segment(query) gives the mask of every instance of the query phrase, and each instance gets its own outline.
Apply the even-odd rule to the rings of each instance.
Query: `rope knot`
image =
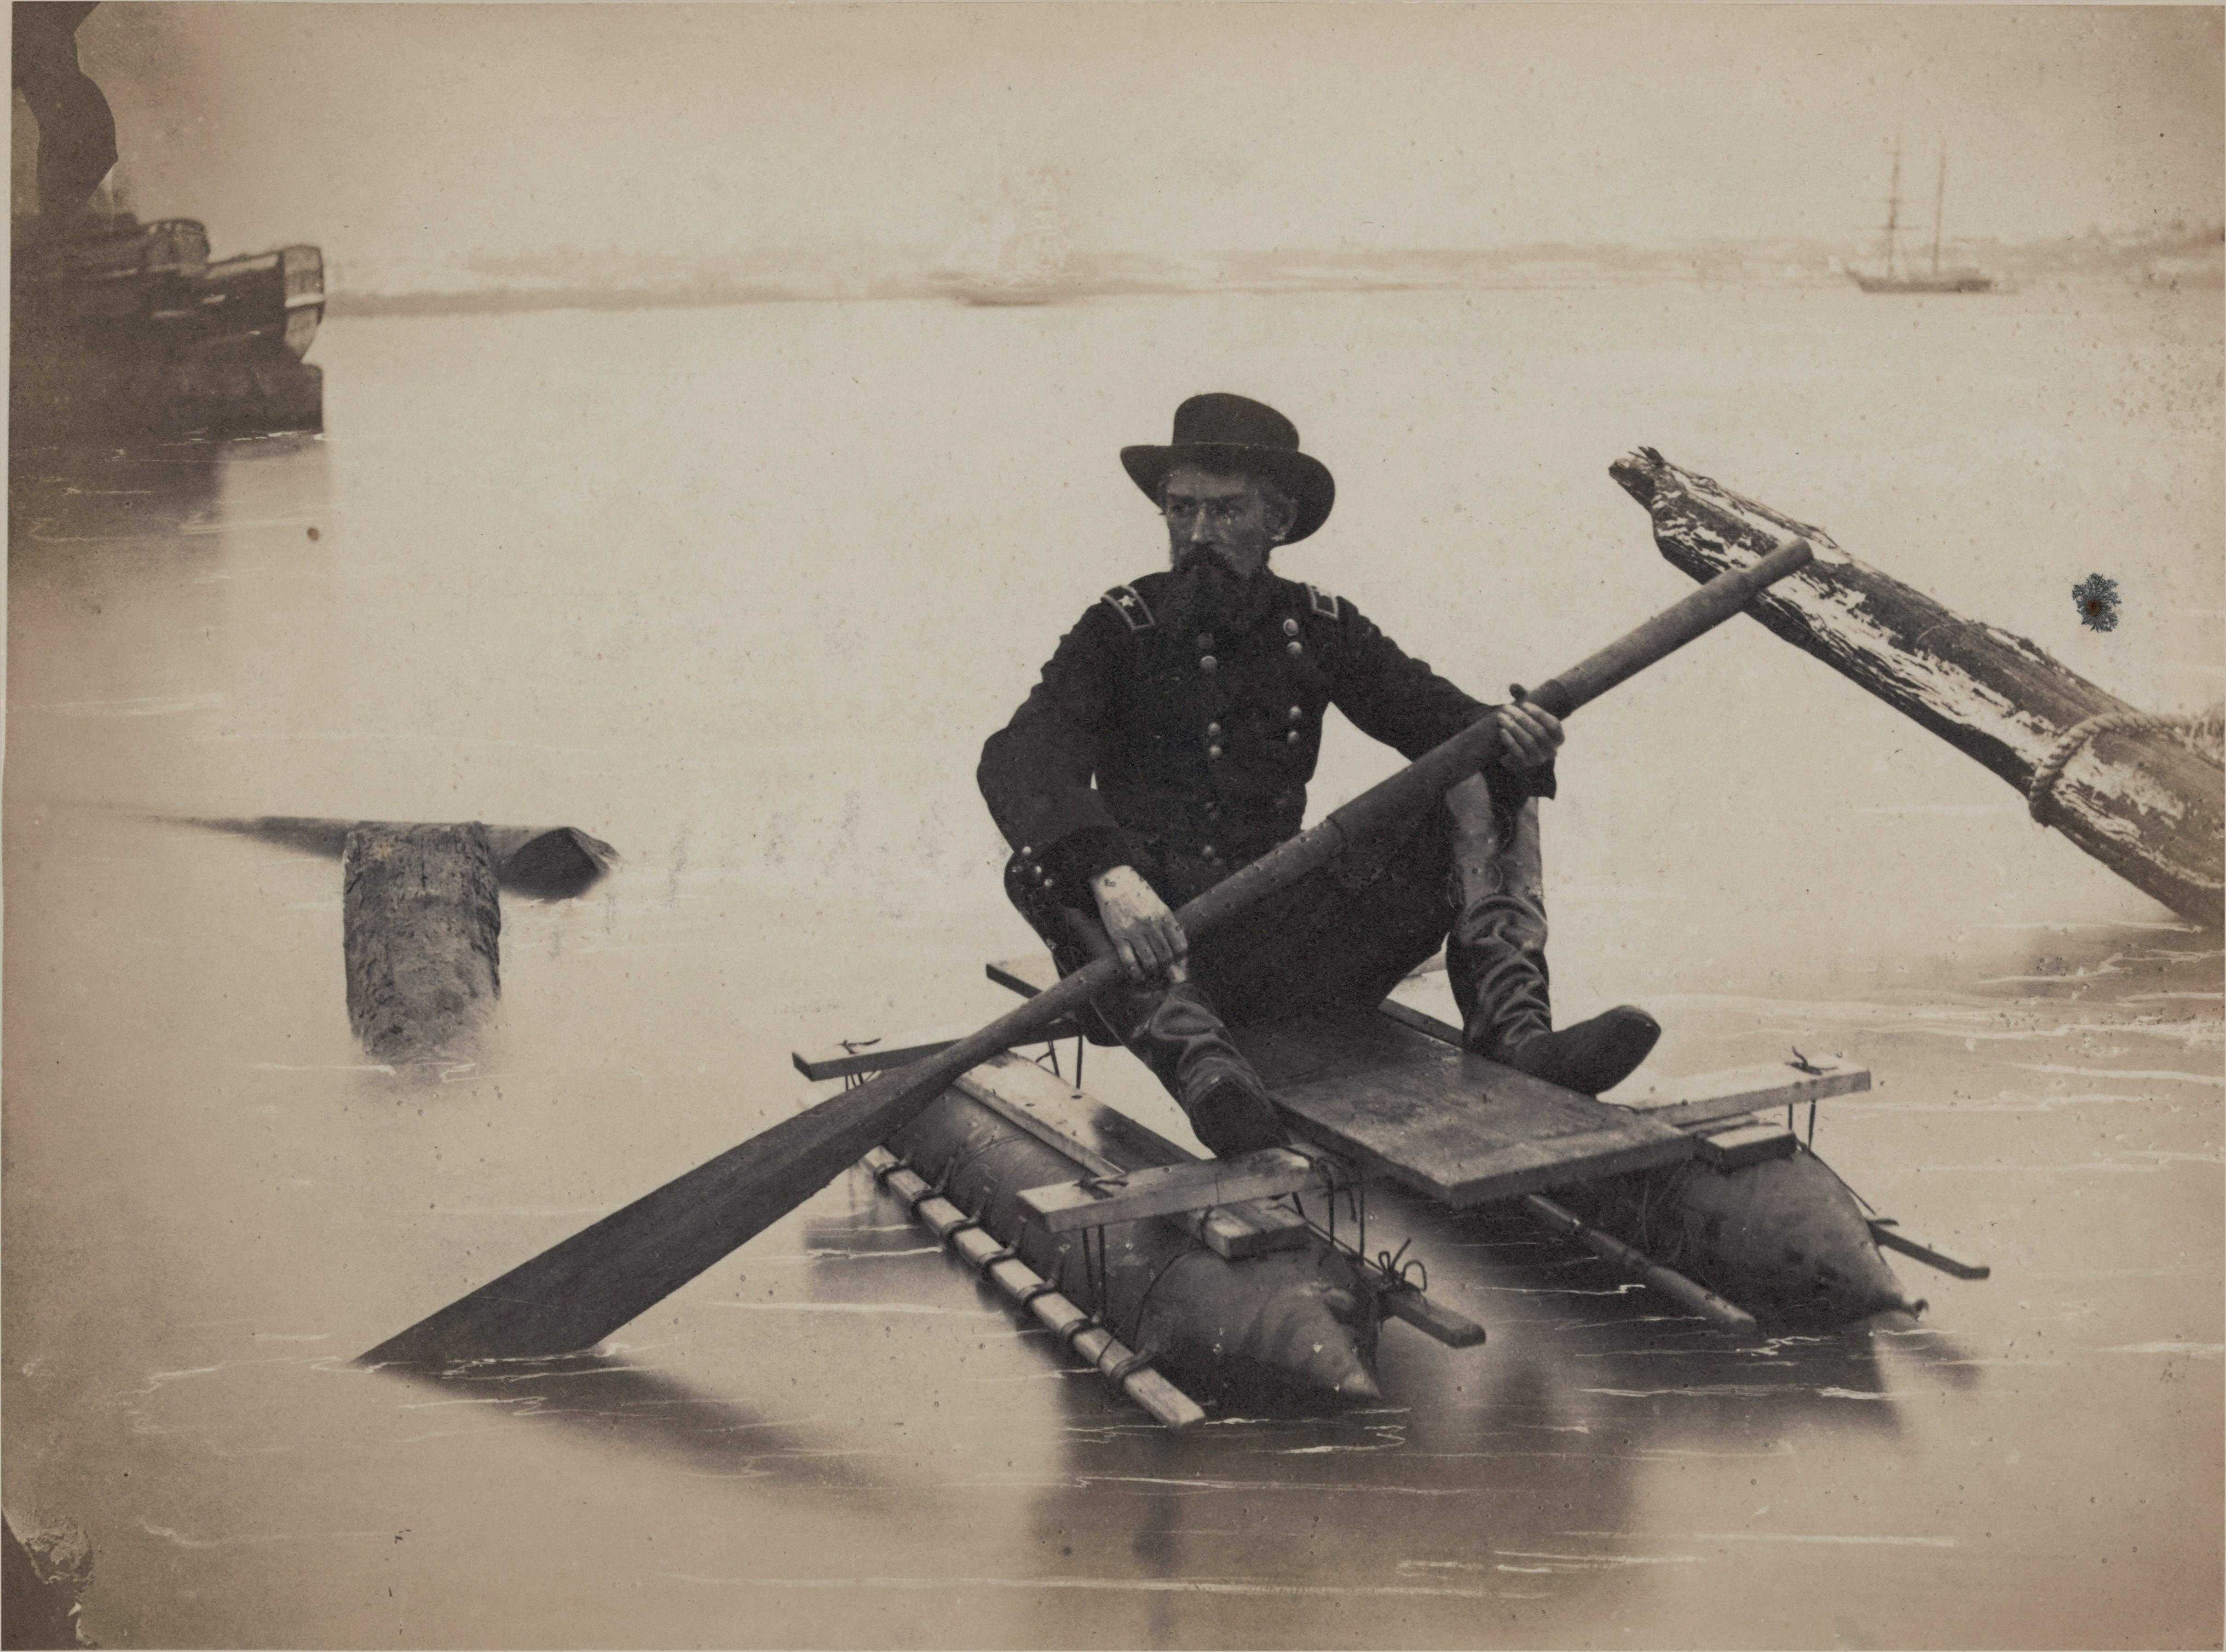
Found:
[[[1374,1265],[1382,1276],[1380,1288],[1389,1292],[1426,1293],[1428,1287],[1427,1267],[1420,1257],[1406,1258],[1406,1253],[1412,1242],[1410,1238],[1403,1242],[1396,1252],[1379,1251]],[[1416,1283],[1415,1274],[1420,1275],[1420,1282]]]
[[[2179,734],[2186,737],[2191,747],[2207,755],[2205,746],[2220,721],[2220,708],[2205,713],[2162,715],[2133,711],[2110,712],[2090,716],[2070,728],[2054,744],[2034,771],[2027,792],[2030,815],[2037,822],[2047,826],[2055,791],[2069,762],[2089,742],[2105,733],[2155,731]]]

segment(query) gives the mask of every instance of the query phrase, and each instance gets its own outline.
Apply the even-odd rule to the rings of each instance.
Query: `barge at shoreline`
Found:
[[[146,223],[121,213],[66,236],[41,236],[35,219],[16,226],[11,276],[10,447],[155,437],[217,437],[320,432],[322,428],[322,372],[302,359],[317,334],[326,302],[321,254],[307,245],[212,262],[204,226],[181,218]]]

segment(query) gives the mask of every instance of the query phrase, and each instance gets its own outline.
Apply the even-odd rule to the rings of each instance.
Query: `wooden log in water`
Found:
[[[1819,658],[1982,764],[2031,799],[2042,776],[2037,817],[2146,893],[2191,919],[2216,928],[2222,921],[2222,850],[2226,850],[2220,768],[2181,735],[2069,670],[2027,639],[1962,616],[1839,549],[1828,535],[1641,448],[1610,467],[1612,476],[1650,511],[1661,554],[1696,580],[1751,563],[1790,532],[1806,537],[1817,554],[1809,567],[1758,595],[1750,611],[1774,632]]]
[[[577,896],[599,880],[619,855],[610,845],[574,827],[525,827],[484,825],[499,886],[514,893],[550,900]],[[293,816],[192,817],[191,823],[334,858],[340,857],[349,834],[360,829],[398,832],[414,829],[411,823]]]
[[[499,915],[493,855],[485,827],[471,826],[363,826],[347,834],[343,854],[344,942],[347,1004],[352,1028],[373,1059],[397,1064],[468,1055],[477,1027],[498,999]]]

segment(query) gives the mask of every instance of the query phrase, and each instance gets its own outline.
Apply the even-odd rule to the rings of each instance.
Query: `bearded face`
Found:
[[[1250,580],[1266,569],[1274,546],[1288,533],[1297,506],[1278,489],[1249,475],[1217,473],[1185,464],[1169,471],[1162,488],[1161,503],[1169,533],[1171,566],[1180,573],[1202,557],[1211,557],[1239,580]]]

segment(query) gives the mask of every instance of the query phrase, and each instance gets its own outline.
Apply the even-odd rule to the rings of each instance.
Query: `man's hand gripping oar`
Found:
[[[436,1363],[463,1359],[556,1356],[590,1348],[797,1207],[919,1112],[963,1073],[1076,1010],[1123,973],[1120,959],[1101,957],[938,1054],[833,1096],[671,1181],[421,1321],[360,1357],[364,1362]],[[1503,736],[1498,721],[1485,718],[1181,907],[1174,915],[1186,934],[1197,934],[1332,860],[1345,848],[1475,772]],[[1561,718],[1740,611],[1760,589],[1808,563],[1811,548],[1795,539],[1747,569],[1727,571],[1580,665],[1530,692],[1527,700]]]

